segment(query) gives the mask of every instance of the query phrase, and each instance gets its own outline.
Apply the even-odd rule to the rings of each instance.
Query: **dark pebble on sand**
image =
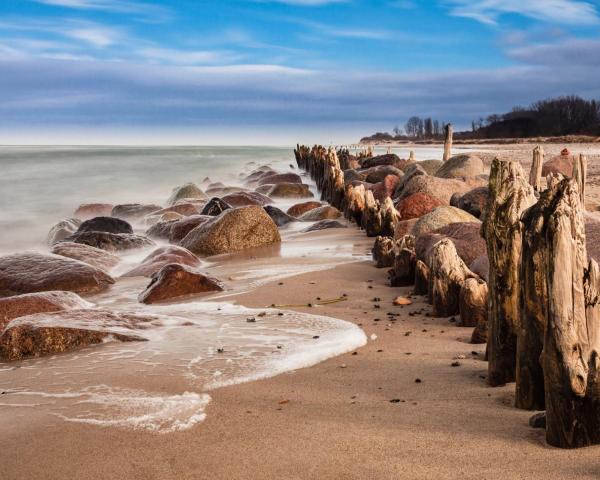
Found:
[[[408,336],[412,333],[410,331],[406,331],[408,332],[404,332],[406,333],[403,335]]]
[[[218,348],[217,351],[219,353],[224,353],[224,348]]]
[[[382,348],[381,350],[380,348],[378,351],[377,349],[377,353],[379,353],[383,352]]]
[[[355,352],[352,353],[352,355],[356,355],[359,353],[355,351]]]
[[[368,288],[371,289],[374,287],[370,285],[369,284]]]
[[[537,413],[530,417],[529,421],[529,425],[533,428],[546,428],[546,412],[539,412],[541,413]]]
[[[317,335],[316,335],[311,338],[315,339],[319,339],[321,337]]]
[[[451,366],[454,367],[458,367],[462,364],[458,361],[453,361],[455,362],[452,362]]]
[[[422,380],[420,378],[416,378],[415,381],[415,383],[422,383]]]
[[[249,323],[255,323],[256,321],[257,320],[253,317],[250,317],[246,319],[246,322]]]
[[[401,400],[396,398],[394,399],[389,400],[390,403],[400,403]]]

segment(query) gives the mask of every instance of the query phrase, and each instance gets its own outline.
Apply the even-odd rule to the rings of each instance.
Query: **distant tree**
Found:
[[[433,123],[433,128],[434,136],[437,136],[435,137],[442,135],[441,127],[440,126],[440,122],[437,120],[436,119]]]
[[[433,122],[431,118],[430,117],[424,120],[424,136],[427,138],[431,138],[433,135]]]
[[[401,128],[397,125],[393,128],[393,132],[396,136],[400,136],[402,133],[402,128]]]
[[[420,126],[421,122],[422,122],[420,118],[416,116],[411,116],[406,123],[405,128],[406,134],[411,137],[418,137],[420,132]]]

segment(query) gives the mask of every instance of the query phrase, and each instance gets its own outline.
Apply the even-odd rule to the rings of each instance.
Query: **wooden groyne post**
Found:
[[[453,125],[450,123],[445,126],[445,136],[444,147],[443,162],[447,161],[452,155],[453,133]]]
[[[529,178],[529,182],[536,192],[541,192],[541,185],[542,171],[544,159],[544,151],[542,146],[536,146],[533,151],[533,157],[531,169]]]

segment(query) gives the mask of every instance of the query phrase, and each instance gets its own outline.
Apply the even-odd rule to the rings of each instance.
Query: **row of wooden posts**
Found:
[[[467,268],[458,255],[451,240],[442,240],[435,245],[429,264],[414,258],[414,238],[406,237],[396,244],[396,262],[403,262],[406,274],[415,282],[415,293],[427,293],[437,316],[452,315],[457,308],[464,308],[460,315],[479,315],[487,325],[488,384],[495,387],[516,381],[516,407],[531,410],[546,410],[546,437],[549,444],[564,448],[575,448],[600,443],[600,360],[600,268],[596,262],[587,258],[585,235],[584,202],[587,167],[585,156],[575,158],[572,179],[552,174],[548,176],[546,189],[542,188],[543,149],[536,147],[528,180],[519,162],[496,160],[492,162],[489,183],[489,196],[481,231],[486,241],[489,261],[489,284],[484,282]],[[363,185],[344,185],[344,170],[357,167],[355,159],[343,150],[338,152],[319,146],[311,148],[298,146],[295,153],[298,166],[310,173],[325,200],[342,211],[371,235],[393,237],[395,227],[400,218],[390,197],[379,203]]]

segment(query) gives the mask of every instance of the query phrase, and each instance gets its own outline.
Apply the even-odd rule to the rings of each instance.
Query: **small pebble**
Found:
[[[316,335],[311,338],[315,339],[319,339],[321,337],[317,335]]]
[[[451,366],[454,367],[458,367],[462,364],[458,361],[453,361],[455,362],[452,362]]]
[[[401,400],[396,398],[389,400],[390,403],[400,403]]]
[[[420,378],[416,378],[415,381],[415,383],[422,383],[422,380]]]

